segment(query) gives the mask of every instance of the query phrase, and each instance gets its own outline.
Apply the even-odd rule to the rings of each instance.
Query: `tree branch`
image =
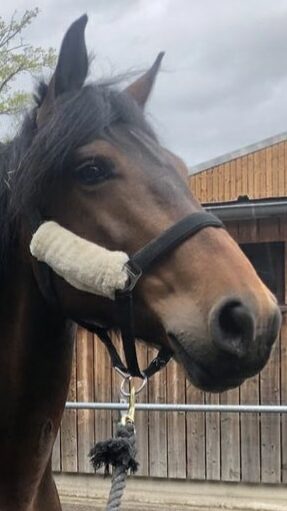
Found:
[[[36,8],[33,10],[26,10],[20,21],[16,24],[14,20],[15,18],[15,11],[11,18],[8,29],[6,32],[6,36],[4,31],[4,37],[0,42],[0,48],[8,45],[10,41],[14,38],[31,22],[33,18],[37,16],[39,10],[40,9]]]
[[[54,52],[51,48],[45,49],[28,44],[25,41],[22,37],[22,33],[38,14],[39,10],[37,9],[26,10],[23,15],[19,17],[16,12],[12,16],[7,24],[0,15],[0,116],[15,114],[22,111],[29,103],[31,96],[23,91],[18,91],[13,88],[12,83],[14,79],[24,72],[37,72],[44,67],[51,67],[55,62],[55,56]]]
[[[0,85],[0,93],[2,92],[4,88],[8,83],[10,81],[14,78],[17,74],[25,69],[25,66],[22,64],[7,76]]]

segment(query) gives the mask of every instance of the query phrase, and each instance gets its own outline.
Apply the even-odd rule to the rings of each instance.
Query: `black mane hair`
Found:
[[[0,283],[5,273],[12,247],[14,246],[17,238],[17,228],[15,220],[10,210],[11,194],[11,176],[18,171],[22,159],[31,145],[34,136],[35,118],[35,111],[25,115],[25,117],[19,132],[12,141],[5,143],[0,142]]]
[[[36,106],[25,118],[19,133],[12,142],[5,144],[0,144],[0,281],[5,271],[11,250],[17,238],[17,226],[23,217],[39,207],[39,202],[44,190],[46,195],[53,190],[66,167],[73,159],[76,149],[99,137],[122,145],[121,133],[128,133],[135,144],[142,147],[152,158],[156,158],[157,140],[151,128],[145,120],[142,110],[130,96],[124,92],[120,92],[108,83],[92,84],[84,86],[78,91],[60,95],[55,101],[55,105],[52,113],[45,124],[37,129],[36,119],[37,109],[41,107],[47,92],[47,84],[41,83],[38,88],[35,98]]]

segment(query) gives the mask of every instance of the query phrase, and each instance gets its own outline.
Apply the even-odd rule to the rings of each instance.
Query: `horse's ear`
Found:
[[[87,76],[88,70],[88,59],[84,33],[86,25],[88,20],[87,15],[83,15],[71,25],[64,37],[61,48],[55,72],[55,96],[74,90],[77,90],[81,88]]]
[[[83,15],[72,24],[66,33],[63,40],[60,51],[56,68],[48,87],[46,95],[37,115],[37,124],[40,125],[51,111],[56,97],[66,92],[79,90],[82,86],[87,76],[88,70],[88,58],[84,35],[85,29],[88,19],[87,15]]]
[[[164,55],[164,52],[160,52],[151,68],[133,83],[125,89],[125,93],[126,92],[131,95],[134,99],[139,105],[139,106],[144,107],[147,100],[150,94],[156,78],[162,59]]]

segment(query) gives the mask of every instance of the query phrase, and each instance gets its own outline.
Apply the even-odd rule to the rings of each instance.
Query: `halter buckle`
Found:
[[[120,291],[118,291],[118,293],[123,294],[131,292],[134,288],[142,275],[142,269],[135,263],[131,260],[130,260],[125,264],[125,268],[127,272],[128,276],[128,281],[124,289]]]

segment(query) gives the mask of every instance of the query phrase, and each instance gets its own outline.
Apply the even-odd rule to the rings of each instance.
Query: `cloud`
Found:
[[[81,4],[73,0],[42,0],[38,3],[42,13],[29,29],[26,36],[35,45],[59,47],[62,36],[70,23],[84,12],[88,13],[87,41],[90,49],[96,56],[92,74],[99,77],[132,69],[144,69],[150,65],[159,51],[165,50],[166,54],[153,97],[148,107],[148,115],[166,146],[177,152],[191,165],[286,130],[287,124],[287,67],[286,63],[287,47],[287,4],[285,0],[247,0],[203,0],[196,2],[185,0],[141,0],[82,0]],[[20,10],[26,8],[26,1],[11,0],[2,15],[7,17],[13,10],[13,4]]]

